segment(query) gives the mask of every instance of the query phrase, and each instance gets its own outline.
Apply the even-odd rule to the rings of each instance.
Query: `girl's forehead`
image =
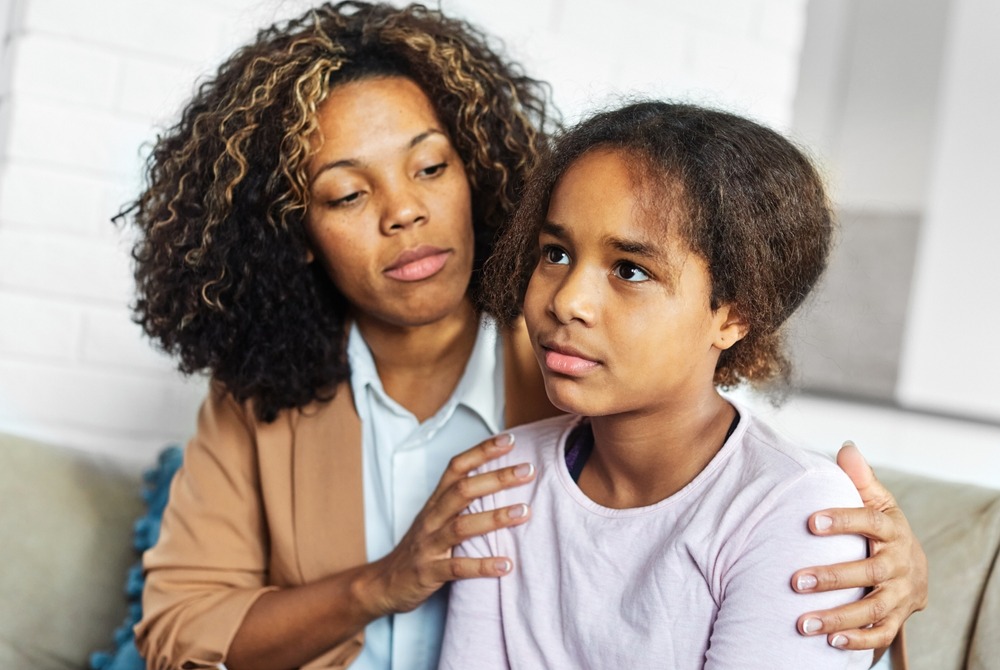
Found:
[[[690,220],[684,184],[674,173],[655,166],[625,150],[608,147],[602,147],[588,151],[570,163],[554,185],[550,196],[547,219],[565,217],[559,223],[569,226],[580,226],[587,222],[603,221],[605,226],[617,230],[619,235],[666,247],[685,242]]]

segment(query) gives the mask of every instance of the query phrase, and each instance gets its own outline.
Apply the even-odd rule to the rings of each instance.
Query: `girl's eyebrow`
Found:
[[[624,253],[651,259],[664,259],[667,255],[662,247],[652,242],[615,236],[608,236],[603,240],[606,245]],[[539,234],[546,234],[561,240],[567,240],[570,236],[565,226],[551,221],[546,221],[541,224]]]
[[[614,248],[624,253],[654,259],[663,257],[663,250],[658,246],[648,242],[617,237],[607,237],[605,243]]]
[[[544,220],[539,231],[540,234],[546,234],[557,238],[564,241],[568,236],[565,227],[554,222]]]

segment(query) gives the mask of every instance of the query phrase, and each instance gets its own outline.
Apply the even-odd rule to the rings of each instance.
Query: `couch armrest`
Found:
[[[0,668],[85,668],[89,653],[108,644],[110,633],[124,619],[126,607],[123,585],[128,566],[139,559],[132,545],[132,522],[142,513],[141,474],[138,467],[125,465],[108,458],[0,434],[0,558],[4,566],[0,573]]]
[[[1000,548],[1000,491],[879,468],[877,472],[882,482],[892,491],[911,524],[928,557],[930,582],[928,608],[914,615],[907,624],[907,643],[913,670],[985,670],[996,667],[996,659],[1000,657],[1000,568],[997,561]]]

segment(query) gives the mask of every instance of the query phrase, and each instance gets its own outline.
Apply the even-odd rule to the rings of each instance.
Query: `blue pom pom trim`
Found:
[[[110,651],[98,651],[91,654],[89,661],[89,670],[145,670],[146,666],[135,646],[133,627],[142,617],[141,598],[144,579],[140,554],[153,546],[158,539],[162,515],[168,500],[170,482],[182,462],[183,452],[178,445],[170,445],[160,452],[155,466],[143,473],[143,487],[141,495],[146,505],[146,513],[136,521],[133,527],[133,546],[139,555],[140,559],[128,569],[124,589],[128,605],[127,614],[122,624],[113,631],[112,637],[114,648]]]

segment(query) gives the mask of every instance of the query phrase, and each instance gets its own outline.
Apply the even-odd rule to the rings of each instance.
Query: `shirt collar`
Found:
[[[480,319],[475,343],[463,374],[452,395],[438,413],[451,412],[454,405],[462,405],[476,414],[485,424],[491,433],[498,433],[503,422],[504,400],[503,371],[500,358],[498,330],[494,321],[490,316],[483,314]],[[351,386],[356,400],[362,397],[365,389],[369,388],[384,399],[387,405],[394,407],[399,405],[386,395],[371,352],[357,326],[352,322],[348,338],[347,355],[351,370]]]

